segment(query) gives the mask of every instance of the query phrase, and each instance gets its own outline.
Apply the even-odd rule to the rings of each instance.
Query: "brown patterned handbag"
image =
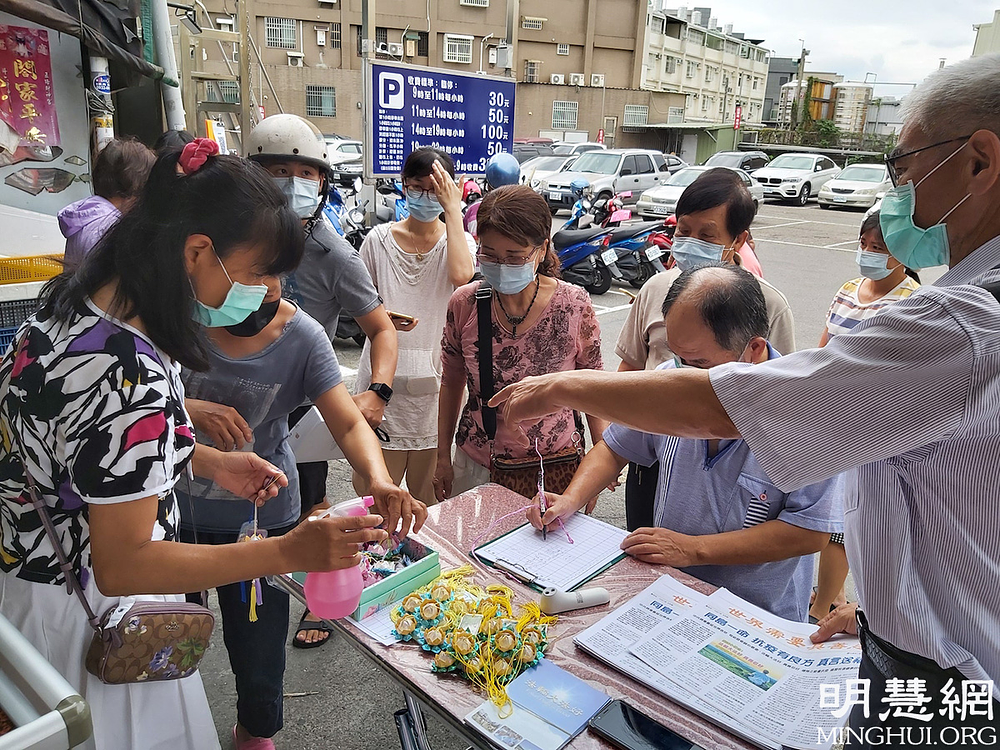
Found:
[[[79,599],[95,632],[85,660],[86,670],[106,684],[125,684],[176,679],[186,677],[195,672],[209,644],[215,619],[211,611],[200,605],[184,602],[152,601],[137,601],[132,597],[123,597],[117,606],[110,609],[99,619],[84,595],[78,579],[61,544],[47,507],[39,496],[22,457],[28,492],[56,554],[68,587]]]

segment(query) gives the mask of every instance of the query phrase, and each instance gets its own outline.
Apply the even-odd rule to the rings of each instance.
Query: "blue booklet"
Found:
[[[485,735],[497,746],[514,750],[559,750],[584,729],[590,719],[610,701],[610,697],[544,658],[537,665],[521,674],[506,687],[514,708],[508,717],[501,718],[494,704],[488,701],[468,715],[464,721]]]

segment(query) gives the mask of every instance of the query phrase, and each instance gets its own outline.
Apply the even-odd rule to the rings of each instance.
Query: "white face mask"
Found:
[[[684,271],[703,265],[722,262],[727,246],[712,243],[696,238],[687,236],[675,237],[671,249],[671,253],[678,268]]]
[[[316,212],[321,200],[319,193],[319,181],[298,177],[277,177],[275,178],[289,205],[299,218],[306,219],[311,218]]]

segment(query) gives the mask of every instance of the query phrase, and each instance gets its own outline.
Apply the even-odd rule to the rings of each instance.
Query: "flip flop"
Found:
[[[305,620],[310,611],[305,610],[299,623],[292,640],[292,646],[301,649],[310,649],[322,646],[329,641],[330,635],[334,632],[332,627],[325,622],[321,621],[315,622],[316,621]],[[307,631],[320,631],[327,634],[325,638],[310,643],[297,639],[298,634]]]

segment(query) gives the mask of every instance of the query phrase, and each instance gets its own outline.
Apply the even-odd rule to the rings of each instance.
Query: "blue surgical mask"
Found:
[[[259,309],[268,290],[267,285],[247,285],[237,282],[233,282],[220,258],[215,254],[231,286],[222,305],[216,308],[206,305],[195,297],[194,319],[205,327],[218,328],[236,325],[243,322],[253,313]]]
[[[945,220],[972,195],[968,194],[951,209],[934,225],[926,229],[916,226],[913,219],[915,208],[915,189],[962,149],[963,144],[915,184],[910,181],[887,192],[880,207],[879,220],[886,246],[891,254],[908,268],[919,269],[949,264],[950,260],[950,248]]]
[[[675,237],[670,251],[674,258],[677,267],[684,271],[706,264],[721,262],[726,246],[711,243],[689,236]]]
[[[520,265],[511,265],[501,264],[485,261],[480,261],[480,270],[489,285],[500,293],[511,295],[521,292],[535,279],[536,273],[535,265],[531,262]]]
[[[322,200],[319,192],[319,181],[298,177],[277,177],[276,180],[290,207],[299,218],[306,219],[313,217]]]
[[[864,250],[859,246],[856,255],[856,260],[862,275],[870,280],[877,281],[886,278],[896,270],[895,268],[891,269],[887,267],[889,256],[884,253],[880,253]]]
[[[419,221],[428,223],[437,219],[444,210],[436,198],[430,195],[412,195],[409,191],[406,194],[406,203],[410,216]]]

